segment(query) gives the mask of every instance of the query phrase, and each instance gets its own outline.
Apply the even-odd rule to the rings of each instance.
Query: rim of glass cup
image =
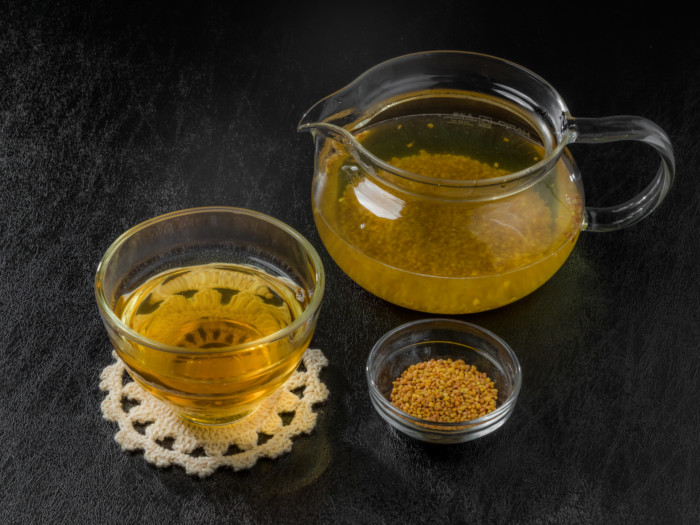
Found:
[[[548,172],[561,155],[563,151],[573,140],[573,134],[568,130],[564,130],[561,138],[551,150],[539,161],[521,170],[503,176],[485,179],[472,179],[468,180],[446,179],[427,176],[411,172],[393,165],[381,159],[363,146],[352,133],[342,127],[324,122],[318,122],[315,126],[331,128],[342,136],[355,148],[377,165],[387,172],[411,181],[433,186],[452,188],[490,187]],[[530,77],[544,86],[555,96],[562,110],[562,115],[569,117],[569,110],[564,100],[555,88],[542,77],[531,70],[512,61],[491,55],[482,53],[447,49],[417,52],[401,55],[381,62],[371,67],[340,89],[317,102],[305,113],[307,114],[326,101],[362,82],[373,73],[394,63],[418,58],[422,56],[435,55],[467,55],[502,63],[511,67]],[[298,129],[304,129],[307,124],[300,124]],[[305,114],[302,121],[306,118]]]
[[[372,396],[380,405],[383,411],[399,416],[406,424],[410,424],[415,428],[430,431],[443,431],[447,433],[461,430],[476,431],[484,424],[488,424],[495,420],[500,420],[506,413],[510,412],[517,400],[522,383],[522,370],[516,355],[510,346],[501,338],[492,332],[478,325],[464,321],[446,318],[431,318],[408,322],[393,329],[384,334],[375,344],[370,352],[366,366],[366,376],[370,387],[376,395]],[[408,331],[420,325],[429,325],[438,323],[467,326],[490,338],[505,349],[508,356],[514,364],[514,382],[513,387],[505,402],[491,412],[475,419],[456,422],[434,422],[413,416],[396,407],[381,394],[372,376],[372,372],[378,351],[391,336],[401,331]]]
[[[319,308],[325,289],[325,271],[318,253],[311,243],[295,229],[280,220],[263,213],[243,208],[222,206],[208,206],[180,210],[160,215],[142,222],[125,231],[109,246],[98,265],[95,278],[94,289],[99,309],[119,331],[127,334],[129,338],[144,346],[170,353],[191,353],[191,349],[165,344],[144,336],[129,327],[114,313],[113,308],[105,296],[99,284],[113,255],[127,239],[137,232],[157,223],[181,216],[215,212],[221,212],[252,216],[276,226],[294,238],[310,257],[313,263],[316,288],[308,305],[299,317],[282,329],[256,340],[228,347],[206,349],[209,354],[229,353],[272,342],[286,337],[308,321]]]

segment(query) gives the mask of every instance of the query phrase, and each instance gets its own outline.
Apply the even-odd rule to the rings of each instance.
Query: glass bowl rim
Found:
[[[267,214],[244,208],[225,206],[203,206],[183,209],[159,215],[136,224],[117,237],[106,250],[97,267],[94,284],[94,291],[99,308],[105,319],[109,321],[110,325],[139,344],[158,351],[180,354],[190,354],[191,350],[181,347],[165,344],[140,334],[128,326],[114,313],[113,309],[99,285],[114,253],[134,234],[150,226],[181,216],[214,213],[227,213],[235,215],[246,215],[271,224],[291,236],[303,249],[313,262],[315,283],[316,287],[309,303],[300,316],[291,323],[280,330],[261,338],[241,344],[227,347],[207,349],[207,354],[217,354],[232,353],[275,341],[284,338],[304,325],[318,311],[325,289],[325,271],[319,254],[310,242],[296,230],[287,224]]]
[[[498,421],[512,411],[518,397],[522,384],[522,370],[517,356],[510,346],[501,338],[489,330],[473,323],[456,319],[444,318],[430,318],[416,320],[400,325],[385,333],[375,344],[369,354],[366,365],[366,376],[370,391],[370,395],[378,404],[383,411],[401,419],[405,426],[420,430],[446,433],[475,432],[481,430],[494,420]],[[501,405],[491,412],[475,419],[457,422],[434,422],[413,416],[396,407],[381,394],[372,376],[371,369],[379,350],[392,335],[402,331],[408,331],[438,323],[445,323],[470,328],[482,335],[492,338],[495,343],[505,349],[506,353],[513,363],[513,387],[507,398]],[[417,341],[421,343],[426,341]]]

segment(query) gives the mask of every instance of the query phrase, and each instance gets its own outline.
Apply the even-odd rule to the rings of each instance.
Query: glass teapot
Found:
[[[392,303],[418,311],[447,314],[471,313],[496,308],[526,296],[547,281],[562,265],[572,251],[581,231],[608,231],[626,227],[649,215],[662,201],[672,183],[675,167],[671,144],[665,132],[650,120],[640,117],[572,118],[561,96],[544,79],[513,63],[481,54],[455,51],[438,51],[407,55],[376,65],[346,87],[313,105],[302,118],[298,130],[313,132],[316,150],[312,198],[314,220],[325,247],[342,270],[363,288]],[[603,208],[585,207],[580,173],[566,145],[574,143],[598,143],[631,139],[649,144],[660,154],[661,162],[653,181],[639,194],[621,205]]]

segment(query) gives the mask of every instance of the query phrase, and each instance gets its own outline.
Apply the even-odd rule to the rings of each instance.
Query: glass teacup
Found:
[[[248,415],[285,382],[298,366],[314,332],[325,284],[325,275],[319,256],[311,244],[297,232],[280,221],[254,211],[225,207],[207,207],[179,211],[151,219],[128,230],[109,247],[96,271],[95,290],[98,306],[112,344],[134,380],[146,390],[169,405],[181,417],[195,424],[218,425],[233,422]]]

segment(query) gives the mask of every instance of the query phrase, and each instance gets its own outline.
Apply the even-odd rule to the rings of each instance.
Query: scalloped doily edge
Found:
[[[281,388],[266,400],[254,413],[240,421],[222,427],[202,427],[190,424],[180,418],[165,404],[144,390],[128,376],[128,381],[124,382],[126,368],[114,351],[115,362],[105,368],[101,373],[100,389],[108,393],[100,405],[104,419],[117,423],[119,428],[114,438],[123,450],[131,451],[141,450],[149,463],[162,468],[177,465],[183,467],[188,474],[206,477],[219,468],[226,467],[236,470],[250,469],[261,458],[273,459],[291,451],[293,438],[303,433],[308,434],[315,428],[317,415],[312,407],[328,399],[329,391],[319,378],[321,369],[329,364],[320,349],[307,349],[302,359],[305,370],[297,369]],[[286,424],[279,414],[294,415]],[[303,388],[301,398],[292,391]],[[124,400],[128,400],[130,407],[125,409]],[[237,450],[230,453],[232,446]]]

